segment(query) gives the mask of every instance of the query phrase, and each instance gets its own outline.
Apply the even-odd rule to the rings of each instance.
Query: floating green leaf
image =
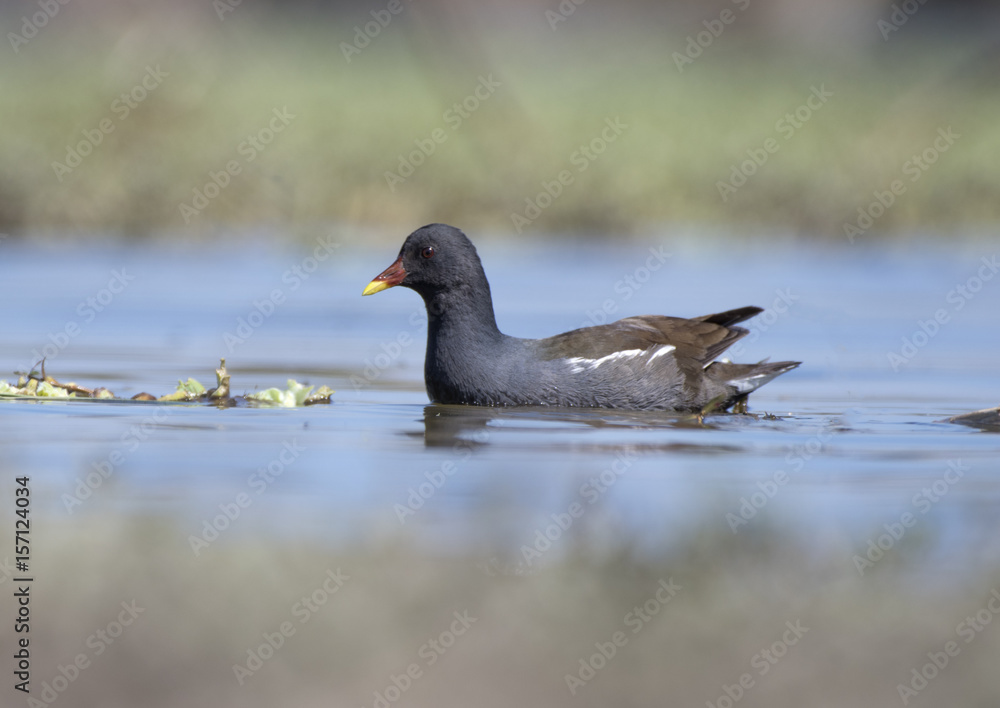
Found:
[[[186,382],[178,380],[178,385],[174,393],[159,398],[160,401],[180,401],[193,400],[198,398],[205,394],[205,389],[203,385],[193,378],[189,378]]]
[[[67,389],[56,386],[47,381],[43,381],[37,385],[36,395],[40,397],[55,397],[62,398],[75,397],[75,394],[70,393]]]
[[[333,391],[324,385],[314,396],[309,395],[315,386],[306,386],[297,382],[289,378],[285,391],[277,388],[271,388],[244,396],[249,401],[253,401],[261,404],[279,407],[298,407],[315,403],[328,402]]]

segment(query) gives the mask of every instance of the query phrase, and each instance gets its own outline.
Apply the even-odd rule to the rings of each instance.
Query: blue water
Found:
[[[336,389],[332,405],[291,410],[0,401],[0,471],[33,478],[36,512],[71,521],[83,515],[167,515],[195,531],[243,492],[254,502],[233,528],[341,543],[378,531],[411,533],[435,553],[499,543],[516,549],[574,504],[655,551],[699,526],[733,533],[732,517],[755,492],[774,491],[736,533],[766,526],[788,527],[821,550],[843,553],[844,563],[908,510],[931,539],[921,560],[938,569],[943,558],[959,568],[999,557],[994,515],[1000,498],[1000,435],[942,422],[948,416],[1000,404],[1000,370],[997,366],[1000,284],[989,265],[999,252],[990,245],[880,247],[870,243],[811,246],[797,242],[732,244],[675,233],[665,240],[578,243],[486,240],[480,244],[502,331],[531,338],[634,314],[698,315],[751,304],[770,308],[751,325],[752,334],[731,353],[735,360],[794,359],[805,363],[753,394],[750,411],[774,416],[709,418],[704,425],[671,415],[533,409],[501,410],[430,406],[423,390],[424,311],[417,295],[401,288],[361,299],[362,287],[394,259],[398,244],[366,248],[346,240],[321,262],[308,260],[313,248],[276,247],[265,239],[212,246],[179,244],[27,247],[7,240],[0,259],[1,377],[11,381],[48,346],[47,372],[60,380],[108,387],[121,397],[145,391],[161,396],[190,375],[212,386],[218,359],[225,356],[237,394],[295,379]],[[924,510],[913,499],[960,461],[964,474]],[[80,481],[109,467],[112,471],[81,500]],[[423,482],[427,498],[401,513]],[[282,472],[265,483],[267,465]]]

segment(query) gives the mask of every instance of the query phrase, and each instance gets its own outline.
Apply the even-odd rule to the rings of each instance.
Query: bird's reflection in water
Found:
[[[461,442],[472,450],[488,444],[490,436],[489,424],[502,421],[504,409],[488,407],[455,405],[439,405],[434,404],[424,407],[424,421],[425,425],[424,438],[426,447],[440,447],[453,446]]]
[[[665,429],[711,429],[749,417],[724,414],[705,419],[696,415],[645,411],[618,411],[601,409],[540,407],[492,407],[432,404],[424,407],[424,442],[427,447],[443,447],[459,445],[474,450],[489,444],[497,428],[505,425],[525,429],[537,429],[544,426],[552,431],[552,426],[563,427],[568,430],[578,430],[584,427],[598,428]],[[678,444],[659,440],[651,446],[662,449],[676,449]]]

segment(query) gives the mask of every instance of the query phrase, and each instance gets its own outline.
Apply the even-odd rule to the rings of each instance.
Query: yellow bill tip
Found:
[[[370,282],[363,291],[362,296],[366,296],[371,295],[391,287],[389,283],[383,280],[377,280],[377,279]]]

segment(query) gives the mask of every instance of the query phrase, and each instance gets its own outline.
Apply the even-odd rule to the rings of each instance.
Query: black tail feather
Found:
[[[763,311],[763,309],[755,306],[749,306],[718,313],[692,318],[696,321],[701,321],[708,322],[725,327],[729,327],[735,324],[742,322],[755,316]]]

